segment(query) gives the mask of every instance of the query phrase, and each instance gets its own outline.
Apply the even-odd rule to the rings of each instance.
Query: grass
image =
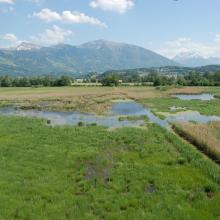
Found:
[[[146,129],[124,128],[111,131],[103,127],[94,126],[70,127],[51,127],[41,120],[28,118],[10,117],[0,117],[0,211],[0,219],[84,219],[188,219],[211,220],[220,218],[220,168],[215,164],[178,137],[153,124],[148,124]]]
[[[209,155],[213,158],[219,162],[220,162],[220,122],[212,122],[208,124],[183,123],[175,123],[175,129],[179,129],[178,133],[182,134],[187,139],[191,142],[194,143],[203,151],[208,155]]]
[[[117,87],[113,88],[109,87],[60,87],[58,88],[0,88],[0,99],[1,105],[12,105],[19,106],[25,109],[53,110],[56,111],[77,111],[84,112],[101,114],[105,113],[107,109],[111,106],[111,101],[119,99],[130,99],[139,100],[145,97],[154,97],[161,96],[160,92],[155,90],[155,88],[151,87]]]
[[[123,116],[119,117],[119,119],[117,120],[122,121],[126,121],[124,120],[132,121],[145,120],[143,121],[148,122],[148,117],[144,115],[140,116]]]
[[[201,114],[210,115],[215,115],[220,116],[220,99],[218,98],[215,99],[210,101],[192,100],[181,100],[177,98],[173,97],[171,97],[171,94],[185,93],[188,94],[195,94],[203,92],[213,93],[216,97],[220,96],[220,87],[184,87],[182,88],[171,88],[166,90],[166,92],[163,92],[161,96],[159,97],[148,97],[141,100],[140,101],[141,103],[150,108],[155,112],[165,112],[172,113],[171,108],[171,107],[175,106],[179,108],[185,108],[185,110],[189,110],[196,111],[200,112]],[[184,110],[179,110],[182,111]]]
[[[168,97],[165,97],[161,98],[155,98],[145,99],[141,101],[144,105],[150,108],[155,112],[167,112],[172,113],[171,108],[172,107],[174,106],[183,108],[186,110],[198,111],[202,114],[209,115],[215,115],[220,116],[220,99],[215,99],[210,101],[190,100],[181,100],[177,98]],[[184,110],[179,110],[182,111]]]

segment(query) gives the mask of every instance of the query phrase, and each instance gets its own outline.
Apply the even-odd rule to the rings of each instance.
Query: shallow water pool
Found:
[[[102,126],[113,127],[133,127],[142,126],[145,124],[145,120],[118,120],[123,116],[147,116],[150,122],[152,122],[163,127],[169,128],[169,122],[179,121],[183,122],[194,121],[200,123],[207,123],[213,121],[220,121],[220,117],[216,116],[208,116],[202,115],[198,112],[187,111],[169,115],[165,119],[161,119],[152,113],[149,109],[145,108],[140,104],[133,101],[124,101],[122,102],[116,102],[112,104],[112,106],[107,113],[107,115],[101,116],[76,112],[58,112],[48,111],[28,110],[24,110],[11,107],[4,108],[0,108],[0,115],[11,115],[27,117],[35,117],[44,119],[49,121],[51,125],[77,125],[81,122],[86,125],[95,124]]]
[[[207,93],[204,93],[200,94],[176,94],[172,96],[182,100],[196,100],[209,101],[214,99],[214,95]]]

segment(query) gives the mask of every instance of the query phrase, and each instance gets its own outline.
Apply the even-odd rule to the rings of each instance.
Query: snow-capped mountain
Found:
[[[177,55],[173,59],[174,61],[179,63],[184,66],[189,67],[197,67],[209,65],[220,65],[220,58],[218,57],[205,57],[200,55],[199,53],[195,52],[185,52]]]
[[[23,51],[36,49],[40,49],[41,47],[41,46],[27,42],[23,42],[21,43],[17,46],[14,48],[12,48],[18,51]]]

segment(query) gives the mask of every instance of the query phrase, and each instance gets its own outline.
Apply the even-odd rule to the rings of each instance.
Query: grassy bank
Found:
[[[40,120],[27,118],[7,117],[0,117],[0,204],[0,219],[128,219],[220,219],[220,168],[210,160],[205,159],[203,155],[174,135],[153,124],[148,124],[146,129],[127,128],[110,131],[101,127],[50,127]]]
[[[212,122],[208,124],[204,124],[184,123],[176,123],[173,125],[173,129],[182,137],[184,138],[197,147],[207,155],[213,159],[217,162],[220,163],[220,122]]]

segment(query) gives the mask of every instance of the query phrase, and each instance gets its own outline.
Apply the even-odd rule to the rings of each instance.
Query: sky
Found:
[[[133,44],[152,50],[170,58],[172,58],[179,54],[198,54],[204,57],[220,57],[220,0],[180,0],[176,1],[172,0],[0,0],[0,48],[12,47],[24,41],[46,46],[62,43],[77,45],[94,40],[102,39]]]

